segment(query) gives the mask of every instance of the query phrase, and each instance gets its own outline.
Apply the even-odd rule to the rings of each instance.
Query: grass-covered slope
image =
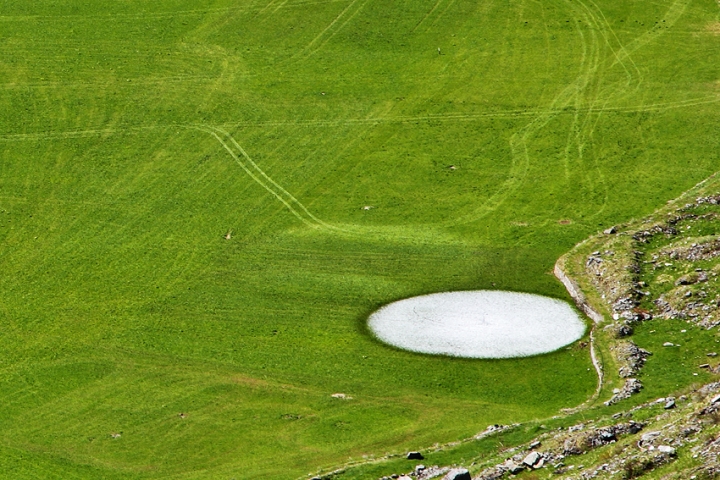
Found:
[[[645,214],[718,169],[720,62],[717,3],[709,0],[634,3],[557,1],[543,3],[449,0],[408,2],[338,1],[221,1],[209,2],[4,1],[0,5],[0,472],[8,478],[292,478],[347,459],[464,438],[490,425],[545,417],[586,400],[596,384],[586,350],[575,349],[514,361],[474,361],[422,356],[392,349],[372,339],[363,324],[368,314],[387,302],[412,295],[447,290],[502,288],[567,298],[563,288],[549,273],[557,257],[588,234],[622,220]],[[354,399],[332,398],[339,391]]]
[[[671,392],[695,377],[699,380],[707,380],[718,365],[706,356],[718,350],[718,304],[720,297],[717,278],[720,263],[719,226],[718,222],[720,178],[715,174],[646,217],[613,227],[582,242],[561,258],[557,264],[572,277],[585,294],[589,305],[596,311],[604,313],[607,320],[601,327],[599,334],[608,367],[606,390],[610,390],[621,378],[637,377],[648,386],[651,393],[644,392],[644,397]],[[648,351],[645,355],[632,354],[633,343]]]

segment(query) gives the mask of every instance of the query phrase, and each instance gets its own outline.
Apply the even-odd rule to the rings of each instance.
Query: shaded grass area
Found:
[[[491,425],[547,417],[585,400],[596,384],[586,352],[573,349],[514,361],[473,361],[416,355],[379,344],[365,330],[366,315],[392,300],[438,291],[497,288],[568,298],[549,272],[557,256],[598,228],[648,212],[717,169],[717,38],[699,32],[718,14],[714,2],[689,3],[677,17],[666,15],[675,4],[592,5],[477,2],[327,2],[242,2],[223,0],[199,6],[193,2],[5,2],[0,9],[0,312],[0,425],[0,468],[8,478],[68,477],[95,478],[291,478],[353,458],[465,438]],[[211,135],[187,126],[224,126],[266,174],[321,220],[345,231],[307,227],[246,173]],[[667,32],[632,44],[665,18]],[[635,45],[631,59],[616,63],[621,45]],[[338,391],[354,397],[346,402],[330,397]]]

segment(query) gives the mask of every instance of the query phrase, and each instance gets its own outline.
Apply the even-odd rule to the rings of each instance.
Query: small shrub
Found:
[[[624,480],[629,480],[640,477],[642,475],[646,472],[652,469],[654,465],[650,459],[631,459],[624,463],[622,470]]]
[[[711,424],[716,425],[720,424],[720,410],[713,410],[715,411],[711,411],[707,417],[707,418]]]

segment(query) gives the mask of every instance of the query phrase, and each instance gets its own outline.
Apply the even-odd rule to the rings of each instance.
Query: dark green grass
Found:
[[[547,417],[584,401],[596,385],[586,352],[573,349],[516,361],[475,361],[423,356],[388,348],[370,337],[363,323],[369,312],[392,300],[436,291],[500,287],[567,298],[549,271],[558,256],[598,228],[647,213],[718,169],[718,38],[706,30],[719,14],[713,1],[691,2],[675,15],[670,3],[599,4],[470,2],[240,2],[224,0],[198,6],[195,2],[4,2],[0,7],[0,332],[0,469],[7,478],[74,477],[291,478],[348,460],[468,437],[492,424]],[[224,126],[266,173],[323,221],[349,231],[309,228],[251,179],[212,136],[192,125]],[[355,397],[348,402],[329,397],[338,391]]]

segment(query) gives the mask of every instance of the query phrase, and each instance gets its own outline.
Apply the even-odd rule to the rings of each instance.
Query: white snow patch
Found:
[[[369,328],[381,340],[396,347],[422,353],[474,358],[501,358],[524,357],[554,351],[577,340],[583,336],[586,326],[574,309],[567,302],[538,295],[513,292],[483,290],[437,293],[405,299],[384,306],[369,317]]]

